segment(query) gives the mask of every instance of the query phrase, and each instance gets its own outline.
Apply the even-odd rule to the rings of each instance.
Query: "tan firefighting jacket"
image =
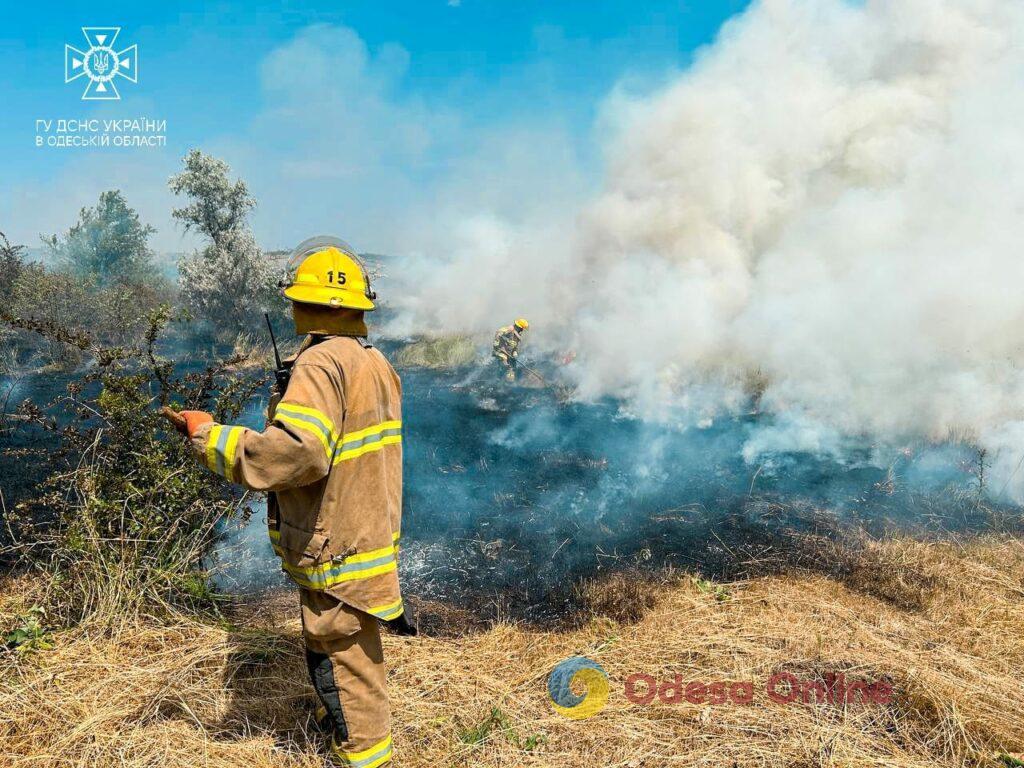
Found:
[[[514,325],[501,327],[495,335],[492,354],[504,362],[509,362],[515,359],[517,355],[519,345],[521,341],[521,335],[516,329]]]
[[[245,427],[216,424],[203,425],[191,439],[200,460],[216,473],[253,491],[271,491],[268,507],[269,536],[284,569],[299,586],[328,593],[343,602],[388,621],[404,613],[396,569],[402,498],[401,387],[398,375],[379,351],[356,337],[333,336],[311,345],[309,338],[292,366],[291,378],[283,397],[273,397],[268,412],[268,425],[262,433]]]

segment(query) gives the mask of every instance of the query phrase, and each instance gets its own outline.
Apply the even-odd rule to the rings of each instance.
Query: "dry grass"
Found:
[[[619,581],[603,595],[598,584],[583,585],[579,596],[592,615],[572,629],[548,632],[510,624],[453,633],[459,612],[450,612],[445,634],[408,639],[386,638],[399,766],[918,766],[1005,765],[999,754],[1024,752],[1024,714],[1020,706],[1020,673],[1024,666],[1024,543],[1011,538],[958,545],[898,541],[871,545],[833,578],[817,575],[774,576],[716,585],[686,575],[634,584]],[[0,743],[8,766],[322,766],[321,738],[310,728],[310,702],[292,597],[287,596],[234,618],[240,629],[188,620],[142,623],[115,635],[92,635],[86,626],[56,634],[54,650],[0,656]],[[624,696],[624,680],[633,672],[695,680],[763,680],[779,669],[813,677],[831,671],[892,680],[897,694],[890,705],[780,705],[758,694],[752,705],[632,704]],[[552,712],[546,696],[546,675],[558,661],[579,653],[599,661],[611,676],[611,696],[607,707],[591,720],[569,721]],[[32,600],[14,583],[0,600],[0,619],[6,627]]]
[[[422,367],[438,369],[454,368],[471,363],[477,358],[477,346],[470,337],[458,335],[433,338],[421,338],[404,345],[399,351],[395,359],[398,367]]]

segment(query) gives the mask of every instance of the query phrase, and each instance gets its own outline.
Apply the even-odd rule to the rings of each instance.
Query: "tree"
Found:
[[[44,240],[63,266],[80,276],[92,278],[101,286],[119,283],[141,282],[153,275],[152,254],[147,241],[156,230],[151,226],[142,224],[136,211],[130,208],[119,189],[101,193],[98,204],[92,208],[82,208],[77,222],[61,237],[54,235]]]
[[[188,197],[189,205],[173,210],[173,216],[188,230],[198,231],[210,240],[206,246],[179,264],[179,284],[183,297],[199,318],[210,321],[220,338],[228,338],[247,328],[258,326],[262,319],[261,312],[274,305],[276,298],[276,282],[273,265],[258,246],[245,218],[257,203],[242,180],[231,181],[229,168],[226,162],[192,149],[184,159],[184,170],[169,180],[171,192]]]
[[[26,248],[22,245],[12,245],[4,233],[0,231],[0,293],[8,296],[12,293],[14,284],[22,272],[24,266],[22,254]]]

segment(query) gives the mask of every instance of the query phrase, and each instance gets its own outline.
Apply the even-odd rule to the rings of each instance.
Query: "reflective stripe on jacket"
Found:
[[[515,358],[517,355],[518,347],[521,341],[521,336],[513,324],[499,329],[495,336],[493,344],[493,355],[499,358],[507,360]]]
[[[204,425],[193,438],[193,446],[202,461],[213,471],[252,490],[273,492],[267,506],[271,543],[289,577],[305,588],[325,591],[342,601],[388,621],[403,612],[397,574],[397,556],[401,519],[402,479],[401,383],[396,373],[377,348],[366,347],[355,337],[330,337],[303,350],[295,361],[285,396],[272,399],[264,432],[221,424]]]

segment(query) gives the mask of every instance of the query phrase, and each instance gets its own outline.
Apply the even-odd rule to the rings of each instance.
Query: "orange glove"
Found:
[[[161,409],[161,413],[175,428],[179,432],[187,437],[192,438],[199,427],[205,424],[212,423],[213,421],[212,415],[207,412],[201,411],[193,411],[189,410],[178,412],[166,406]]]

